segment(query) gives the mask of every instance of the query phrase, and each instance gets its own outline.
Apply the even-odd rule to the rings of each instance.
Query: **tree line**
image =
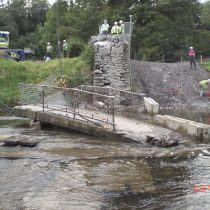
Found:
[[[11,36],[10,48],[19,48],[30,47],[36,50],[36,57],[42,57],[45,52],[46,43],[49,42],[56,47],[58,37],[62,40],[67,40],[71,51],[69,55],[73,56],[78,55],[88,41],[90,36],[98,34],[99,26],[105,17],[112,26],[115,20],[120,20],[129,21],[129,15],[133,15],[134,28],[133,32],[131,49],[133,59],[140,59],[145,58],[153,61],[162,59],[163,54],[167,61],[176,61],[181,55],[185,56],[189,46],[194,46],[197,54],[210,55],[210,0],[201,4],[199,0],[178,0],[174,1],[170,0],[59,0],[51,6],[47,0],[8,0],[7,2],[0,0],[0,30],[6,30],[10,32]]]

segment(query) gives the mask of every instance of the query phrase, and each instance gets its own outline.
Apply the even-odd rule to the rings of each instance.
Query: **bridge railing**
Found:
[[[22,105],[33,105],[42,107],[43,112],[50,111],[61,111],[65,113],[66,117],[69,117],[77,119],[91,122],[95,124],[99,124],[101,123],[111,125],[115,130],[115,102],[114,104],[115,96],[105,95],[75,88],[68,88],[54,87],[42,85],[23,84],[19,84],[20,94],[20,101]]]
[[[136,116],[138,113],[142,113],[144,110],[145,109],[144,104],[144,98],[145,94],[134,93],[134,92],[123,90],[118,89],[109,87],[103,87],[86,85],[82,85],[79,87],[81,90],[85,90],[87,91],[101,94],[109,96],[111,95],[115,96],[115,100],[114,100],[116,111],[117,112],[125,116],[132,117]]]

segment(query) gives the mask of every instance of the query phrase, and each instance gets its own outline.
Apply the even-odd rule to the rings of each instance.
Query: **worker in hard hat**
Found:
[[[46,50],[46,54],[45,61],[50,61],[52,54],[53,47],[51,45],[49,41],[47,44]]]
[[[120,29],[120,34],[124,34],[124,24],[122,20],[119,21],[120,27],[119,25]]]
[[[107,19],[104,19],[104,23],[101,25],[100,30],[100,34],[103,35],[107,35],[109,30],[109,24],[107,23]]]
[[[12,60],[13,59],[15,61],[17,61],[17,54],[16,53],[12,51],[10,54]]]
[[[66,41],[67,40],[63,40],[62,51],[63,49],[63,56],[64,58],[67,57],[68,51],[68,45]]]
[[[199,82],[200,92],[200,97],[208,95],[207,94],[208,90],[210,86],[210,79],[206,80],[203,80]]]
[[[194,65],[196,71],[195,55],[195,52],[192,46],[191,46],[188,53],[189,56],[191,69],[192,69],[192,62]]]
[[[118,21],[117,23],[115,20],[114,25],[111,30],[111,34],[116,35],[118,35],[120,32],[120,27],[118,25]]]

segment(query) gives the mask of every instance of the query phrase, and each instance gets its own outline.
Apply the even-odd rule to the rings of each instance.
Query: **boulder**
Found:
[[[180,139],[182,138],[180,134],[175,132],[173,132],[168,135],[161,135],[156,137],[150,136],[146,136],[146,142],[152,145],[159,146],[157,147],[162,147],[166,148],[167,147],[178,146]]]

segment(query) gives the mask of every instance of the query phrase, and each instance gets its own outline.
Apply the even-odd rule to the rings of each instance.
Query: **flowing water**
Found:
[[[10,139],[31,139],[40,141],[37,147],[33,148],[15,147],[7,147],[3,146],[3,140],[0,144],[0,210],[63,210],[116,209],[146,209],[150,210],[165,209],[200,209],[204,210],[210,209],[210,144],[205,144],[201,142],[197,142],[187,137],[182,140],[180,146],[168,149],[152,147],[144,144],[115,141],[109,141],[99,138],[54,127],[49,127],[39,131],[34,131],[25,126],[26,122],[22,119],[9,117],[0,117],[0,136],[11,135]]]

